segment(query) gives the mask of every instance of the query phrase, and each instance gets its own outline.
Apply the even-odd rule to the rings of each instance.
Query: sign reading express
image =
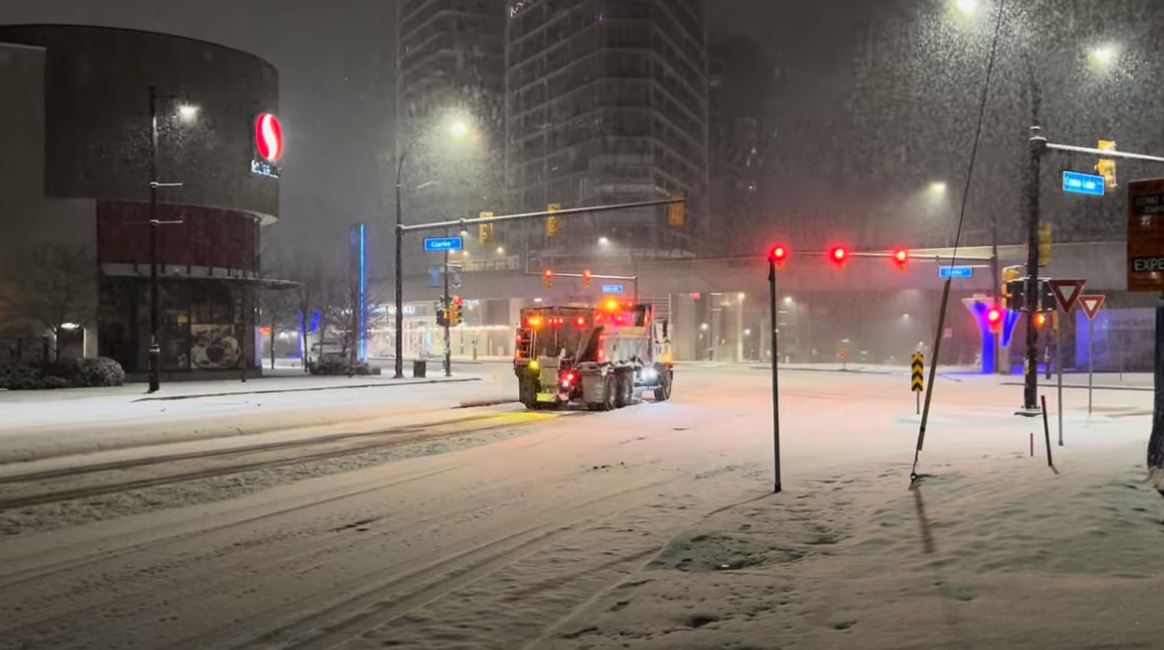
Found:
[[[1127,233],[1127,290],[1135,292],[1155,292],[1164,290],[1164,178],[1128,183],[1129,214]]]

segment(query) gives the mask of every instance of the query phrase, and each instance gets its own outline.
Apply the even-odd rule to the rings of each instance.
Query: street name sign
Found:
[[[1092,196],[1103,196],[1105,193],[1105,178],[1102,176],[1070,171],[1064,171],[1062,188],[1065,192],[1074,193]]]
[[[624,285],[618,284],[603,284],[602,287],[602,292],[605,294],[623,294],[625,290]]]
[[[939,275],[940,279],[971,279],[973,276],[973,268],[969,266],[943,266],[939,268]]]
[[[463,237],[450,237],[428,238],[424,238],[424,252],[451,252],[462,251],[464,247],[464,242]]]

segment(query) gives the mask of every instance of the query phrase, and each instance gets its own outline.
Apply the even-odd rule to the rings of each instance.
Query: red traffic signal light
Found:
[[[893,253],[893,260],[898,267],[903,268],[908,264],[910,257],[909,249],[903,248],[898,248]]]
[[[1045,325],[1047,321],[1047,317],[1045,313],[1040,312],[1035,314],[1035,325],[1036,329],[1042,329]]]
[[[787,247],[782,245],[775,245],[769,252],[769,260],[778,265],[784,263],[787,259],[789,252]]]
[[[544,281],[544,285],[546,289],[551,289],[552,285],[554,274],[552,270],[546,269],[543,274]]]
[[[998,332],[1001,328],[1003,317],[1002,311],[997,307],[990,307],[986,313],[987,322],[992,332]]]
[[[835,264],[839,266],[843,264],[847,261],[849,254],[848,250],[842,246],[835,246],[829,250],[828,255],[829,259]]]
[[[592,281],[592,274],[590,270],[585,270],[582,275],[583,285],[586,288],[590,288]]]

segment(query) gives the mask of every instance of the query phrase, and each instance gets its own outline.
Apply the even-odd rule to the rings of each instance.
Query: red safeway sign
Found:
[[[1085,280],[1077,279],[1060,279],[1050,281],[1050,285],[1057,301],[1061,309],[1067,313],[1071,312],[1085,285]]]
[[[1105,295],[1093,294],[1095,295],[1082,295],[1077,298],[1082,308],[1090,320],[1094,320],[1096,316],[1105,303]]]

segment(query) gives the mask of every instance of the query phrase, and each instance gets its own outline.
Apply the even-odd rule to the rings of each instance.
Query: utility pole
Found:
[[[1030,128],[1026,197],[1027,211],[1027,280],[1025,312],[1026,328],[1026,344],[1024,368],[1025,372],[1023,414],[1034,415],[1039,411],[1037,392],[1038,382],[1038,331],[1035,324],[1039,291],[1039,230],[1041,158],[1047,147],[1047,139],[1041,135],[1041,129],[1037,124]]]
[[[782,489],[780,458],[780,430],[778,384],[778,333],[777,287],[776,266],[777,256],[775,251],[769,255],[770,322],[769,320],[772,350],[771,359],[773,424],[774,484],[773,493],[779,493]]]
[[[148,363],[149,383],[148,392],[153,393],[160,389],[160,345],[158,337],[159,320],[158,239],[157,196],[158,184],[157,163],[158,151],[157,94],[155,86],[149,86],[149,106],[151,131],[149,199],[150,255],[150,343],[148,351]]]
[[[444,358],[444,372],[446,377],[451,377],[451,349],[450,322],[451,302],[449,290],[449,250],[444,250],[443,273],[443,307],[445,311],[444,334],[444,345],[445,349]],[[449,233],[446,229],[446,237]]]
[[[394,378],[399,379],[403,378],[403,295],[402,272],[403,267],[402,250],[402,171],[409,149],[403,148],[397,163],[395,194],[395,302],[396,309],[395,316],[395,345]]]

